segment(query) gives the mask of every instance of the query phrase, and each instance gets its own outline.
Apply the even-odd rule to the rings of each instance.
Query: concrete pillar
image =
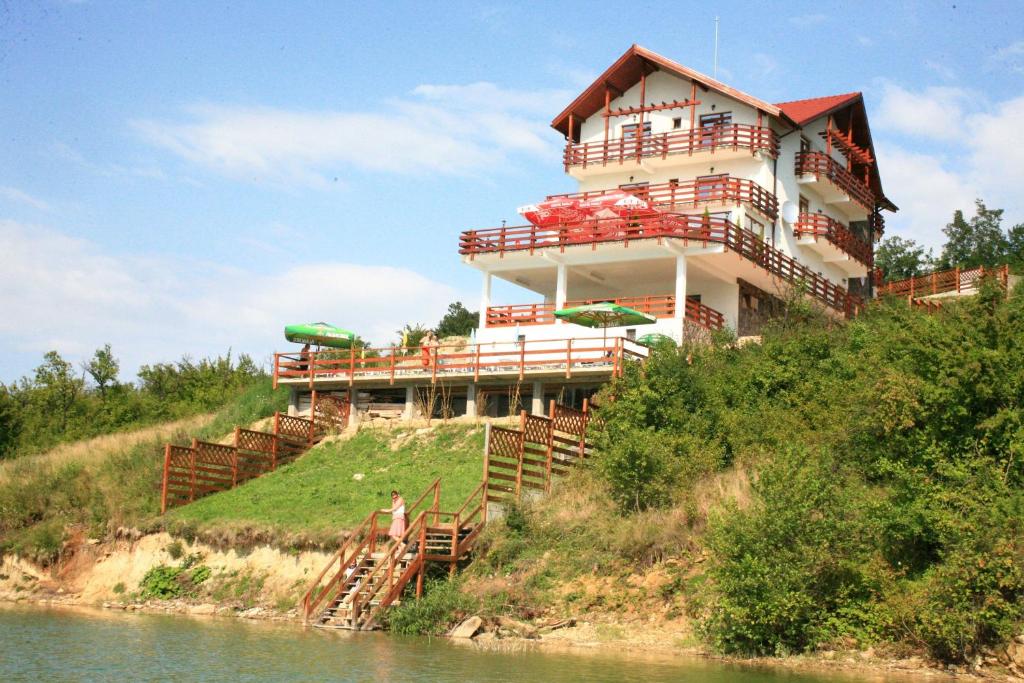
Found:
[[[477,386],[475,383],[471,383],[467,386],[466,395],[466,411],[465,415],[468,417],[478,417],[477,413],[476,404]]]
[[[354,389],[349,389],[348,394],[350,408],[349,421],[348,427],[353,428],[358,427],[359,423],[359,414],[357,402],[358,391]]]
[[[567,295],[567,266],[563,263],[558,263],[556,269],[556,283],[555,310],[562,310],[565,306]],[[561,324],[564,322],[560,319],[557,319],[556,324]]]
[[[674,326],[680,336],[679,338],[681,342],[685,334],[685,322],[687,287],[687,263],[685,255],[681,254],[676,257],[675,291],[674,289],[675,304],[674,315],[675,324]]]
[[[545,415],[544,402],[544,386],[542,382],[534,382],[532,388],[531,414],[536,415]]]
[[[291,387],[289,391],[289,399],[287,413],[290,416],[297,416],[299,412],[299,393],[296,387]]]
[[[483,276],[479,315],[479,329],[483,330],[486,326],[487,309],[491,306],[491,274],[484,271]]]
[[[416,412],[416,388],[412,386],[406,387],[405,400],[405,407],[402,420],[408,421],[414,419]]]

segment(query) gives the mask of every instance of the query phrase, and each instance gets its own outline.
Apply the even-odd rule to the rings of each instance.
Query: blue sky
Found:
[[[285,346],[279,330],[284,323],[326,318],[384,344],[403,322],[435,323],[450,300],[461,298],[475,309],[480,276],[459,264],[456,248],[459,231],[516,220],[515,207],[573,186],[559,164],[561,137],[547,125],[569,100],[634,41],[696,69],[711,72],[714,13],[721,17],[719,79],[770,102],[864,90],[887,195],[904,210],[888,220],[888,231],[935,246],[954,207],[968,208],[976,195],[1007,209],[1008,222],[1024,222],[1024,203],[1017,189],[1024,180],[1024,10],[1020,2],[717,3],[718,7],[674,2],[519,5],[494,3],[210,3],[81,1],[0,4],[0,340],[0,382],[28,372],[51,347],[76,361],[111,341],[129,380],[139,364],[224,352],[229,346],[264,360]],[[508,304],[524,296],[508,291]]]

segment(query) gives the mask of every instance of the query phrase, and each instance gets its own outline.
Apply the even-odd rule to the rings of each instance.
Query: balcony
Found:
[[[795,171],[799,183],[811,186],[822,196],[826,203],[836,206],[855,219],[865,219],[875,208],[876,198],[866,183],[856,177],[832,157],[822,152],[801,152],[796,155]]]
[[[778,137],[770,127],[740,124],[668,132],[646,136],[594,142],[567,143],[564,154],[565,171],[576,177],[616,171],[629,160],[653,169],[680,163],[679,156],[710,155],[728,158],[751,156],[760,152],[771,158],[777,157],[779,149]]]
[[[486,317],[486,325],[488,328],[555,324],[555,303],[523,304],[488,307]],[[567,301],[564,306],[568,308],[608,301],[645,313],[659,319],[672,318],[675,314],[675,297],[670,295],[663,296],[631,297],[622,298]],[[707,329],[717,330],[724,328],[724,315],[692,298],[687,298],[685,319]]]
[[[681,213],[697,209],[709,209],[745,205],[771,222],[778,216],[778,200],[774,194],[753,181],[725,175],[709,178],[649,185],[636,185],[613,189],[555,195],[550,195],[548,199],[563,197],[578,199],[590,199],[611,193],[625,191],[647,201],[665,211]]]
[[[631,360],[646,358],[647,348],[622,337],[609,337],[486,343],[460,346],[420,347],[394,347],[371,349],[339,351],[276,353],[274,357],[274,387],[282,384],[329,388],[420,382],[442,383],[476,381],[482,378],[521,381],[527,378],[590,376],[604,379],[621,375],[624,365]]]
[[[878,296],[891,295],[907,296],[912,300],[918,298],[945,294],[951,296],[976,293],[983,278],[992,276],[1005,289],[1009,284],[1009,269],[1008,265],[994,267],[956,268],[913,277],[907,279],[885,283],[878,286],[877,290]]]
[[[751,231],[740,228],[726,218],[719,216],[671,214],[632,218],[594,219],[541,228],[533,225],[466,231],[460,237],[460,253],[470,260],[482,255],[502,257],[507,253],[555,250],[562,252],[573,249],[595,249],[602,244],[628,246],[631,242],[644,241],[678,240],[682,247],[720,245],[726,250],[737,254],[749,264],[790,285],[802,288],[805,293],[836,311],[848,316],[856,314],[862,306],[861,299],[763,241]]]
[[[794,227],[794,231],[798,244],[808,247],[822,255],[825,261],[837,263],[851,274],[857,273],[864,274],[873,267],[873,249],[871,245],[858,237],[847,227],[827,215],[814,213],[800,213]],[[856,260],[860,265],[853,264],[853,268],[843,266],[844,262],[848,263],[851,258]]]

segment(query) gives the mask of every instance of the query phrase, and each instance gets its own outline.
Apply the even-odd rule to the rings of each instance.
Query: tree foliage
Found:
[[[599,467],[625,513],[670,501],[687,506],[693,483],[730,465],[754,472],[753,500],[712,518],[708,532],[709,570],[698,614],[709,639],[726,651],[766,654],[799,651],[849,642],[902,641],[945,661],[964,661],[1020,632],[1024,615],[1024,294],[1020,289],[1007,299],[999,285],[986,281],[977,296],[945,304],[940,314],[924,314],[896,301],[874,307],[846,325],[795,324],[768,329],[761,345],[658,349],[644,367],[630,366],[599,401],[607,424]]]
[[[1019,261],[1022,256],[1021,249],[1024,236],[1024,224],[1012,227],[1008,233],[1004,233],[1002,226],[1003,209],[989,209],[982,200],[977,199],[975,209],[975,215],[968,220],[960,209],[956,211],[951,222],[942,230],[947,238],[937,265],[941,268],[971,268],[979,266],[995,266],[1011,261]]]
[[[898,236],[891,236],[882,240],[875,249],[875,266],[882,271],[886,282],[902,280],[913,277],[922,273],[930,266],[931,262],[930,254],[926,254],[924,247],[917,244],[914,240],[902,238]]]
[[[439,322],[435,331],[439,338],[454,336],[468,336],[478,326],[479,316],[477,312],[472,312],[465,308],[463,304],[457,301],[450,304],[446,313]]]
[[[109,344],[96,351],[90,359],[82,364],[82,374],[77,374],[72,364],[55,351],[46,352],[41,364],[27,377],[10,386],[0,388],[0,457],[5,458],[46,449],[61,442],[85,438],[212,410],[266,374],[246,355],[235,360],[229,351],[225,356],[196,362],[186,357],[177,362],[145,365],[139,369],[137,383],[121,383],[118,378],[120,366]]]

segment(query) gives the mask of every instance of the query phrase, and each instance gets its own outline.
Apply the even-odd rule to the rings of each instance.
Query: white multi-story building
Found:
[[[463,262],[481,272],[480,324],[474,344],[463,349],[434,349],[420,360],[415,351],[383,352],[379,359],[335,358],[300,373],[300,360],[281,356],[276,368],[280,380],[326,390],[346,386],[378,399],[404,385],[407,415],[413,413],[417,387],[445,383],[469,413],[478,410],[478,388],[498,395],[514,382],[516,396],[530,395],[536,411],[550,395],[592,388],[619,371],[630,356],[645,353],[630,340],[653,331],[680,340],[697,330],[728,328],[741,336],[754,334],[783,297],[803,294],[837,317],[853,316],[871,292],[873,245],[882,232],[881,210],[897,210],[883,194],[862,95],[855,93],[770,104],[634,44],[551,123],[566,139],[563,168],[580,183],[576,194],[549,197],[541,206],[584,206],[625,195],[639,200],[603,218],[582,214],[527,225],[465,231],[459,240]],[[611,300],[655,317],[654,325],[597,331],[554,319],[554,311],[577,304]],[[492,282],[496,277],[535,293],[533,302],[492,301]]]

